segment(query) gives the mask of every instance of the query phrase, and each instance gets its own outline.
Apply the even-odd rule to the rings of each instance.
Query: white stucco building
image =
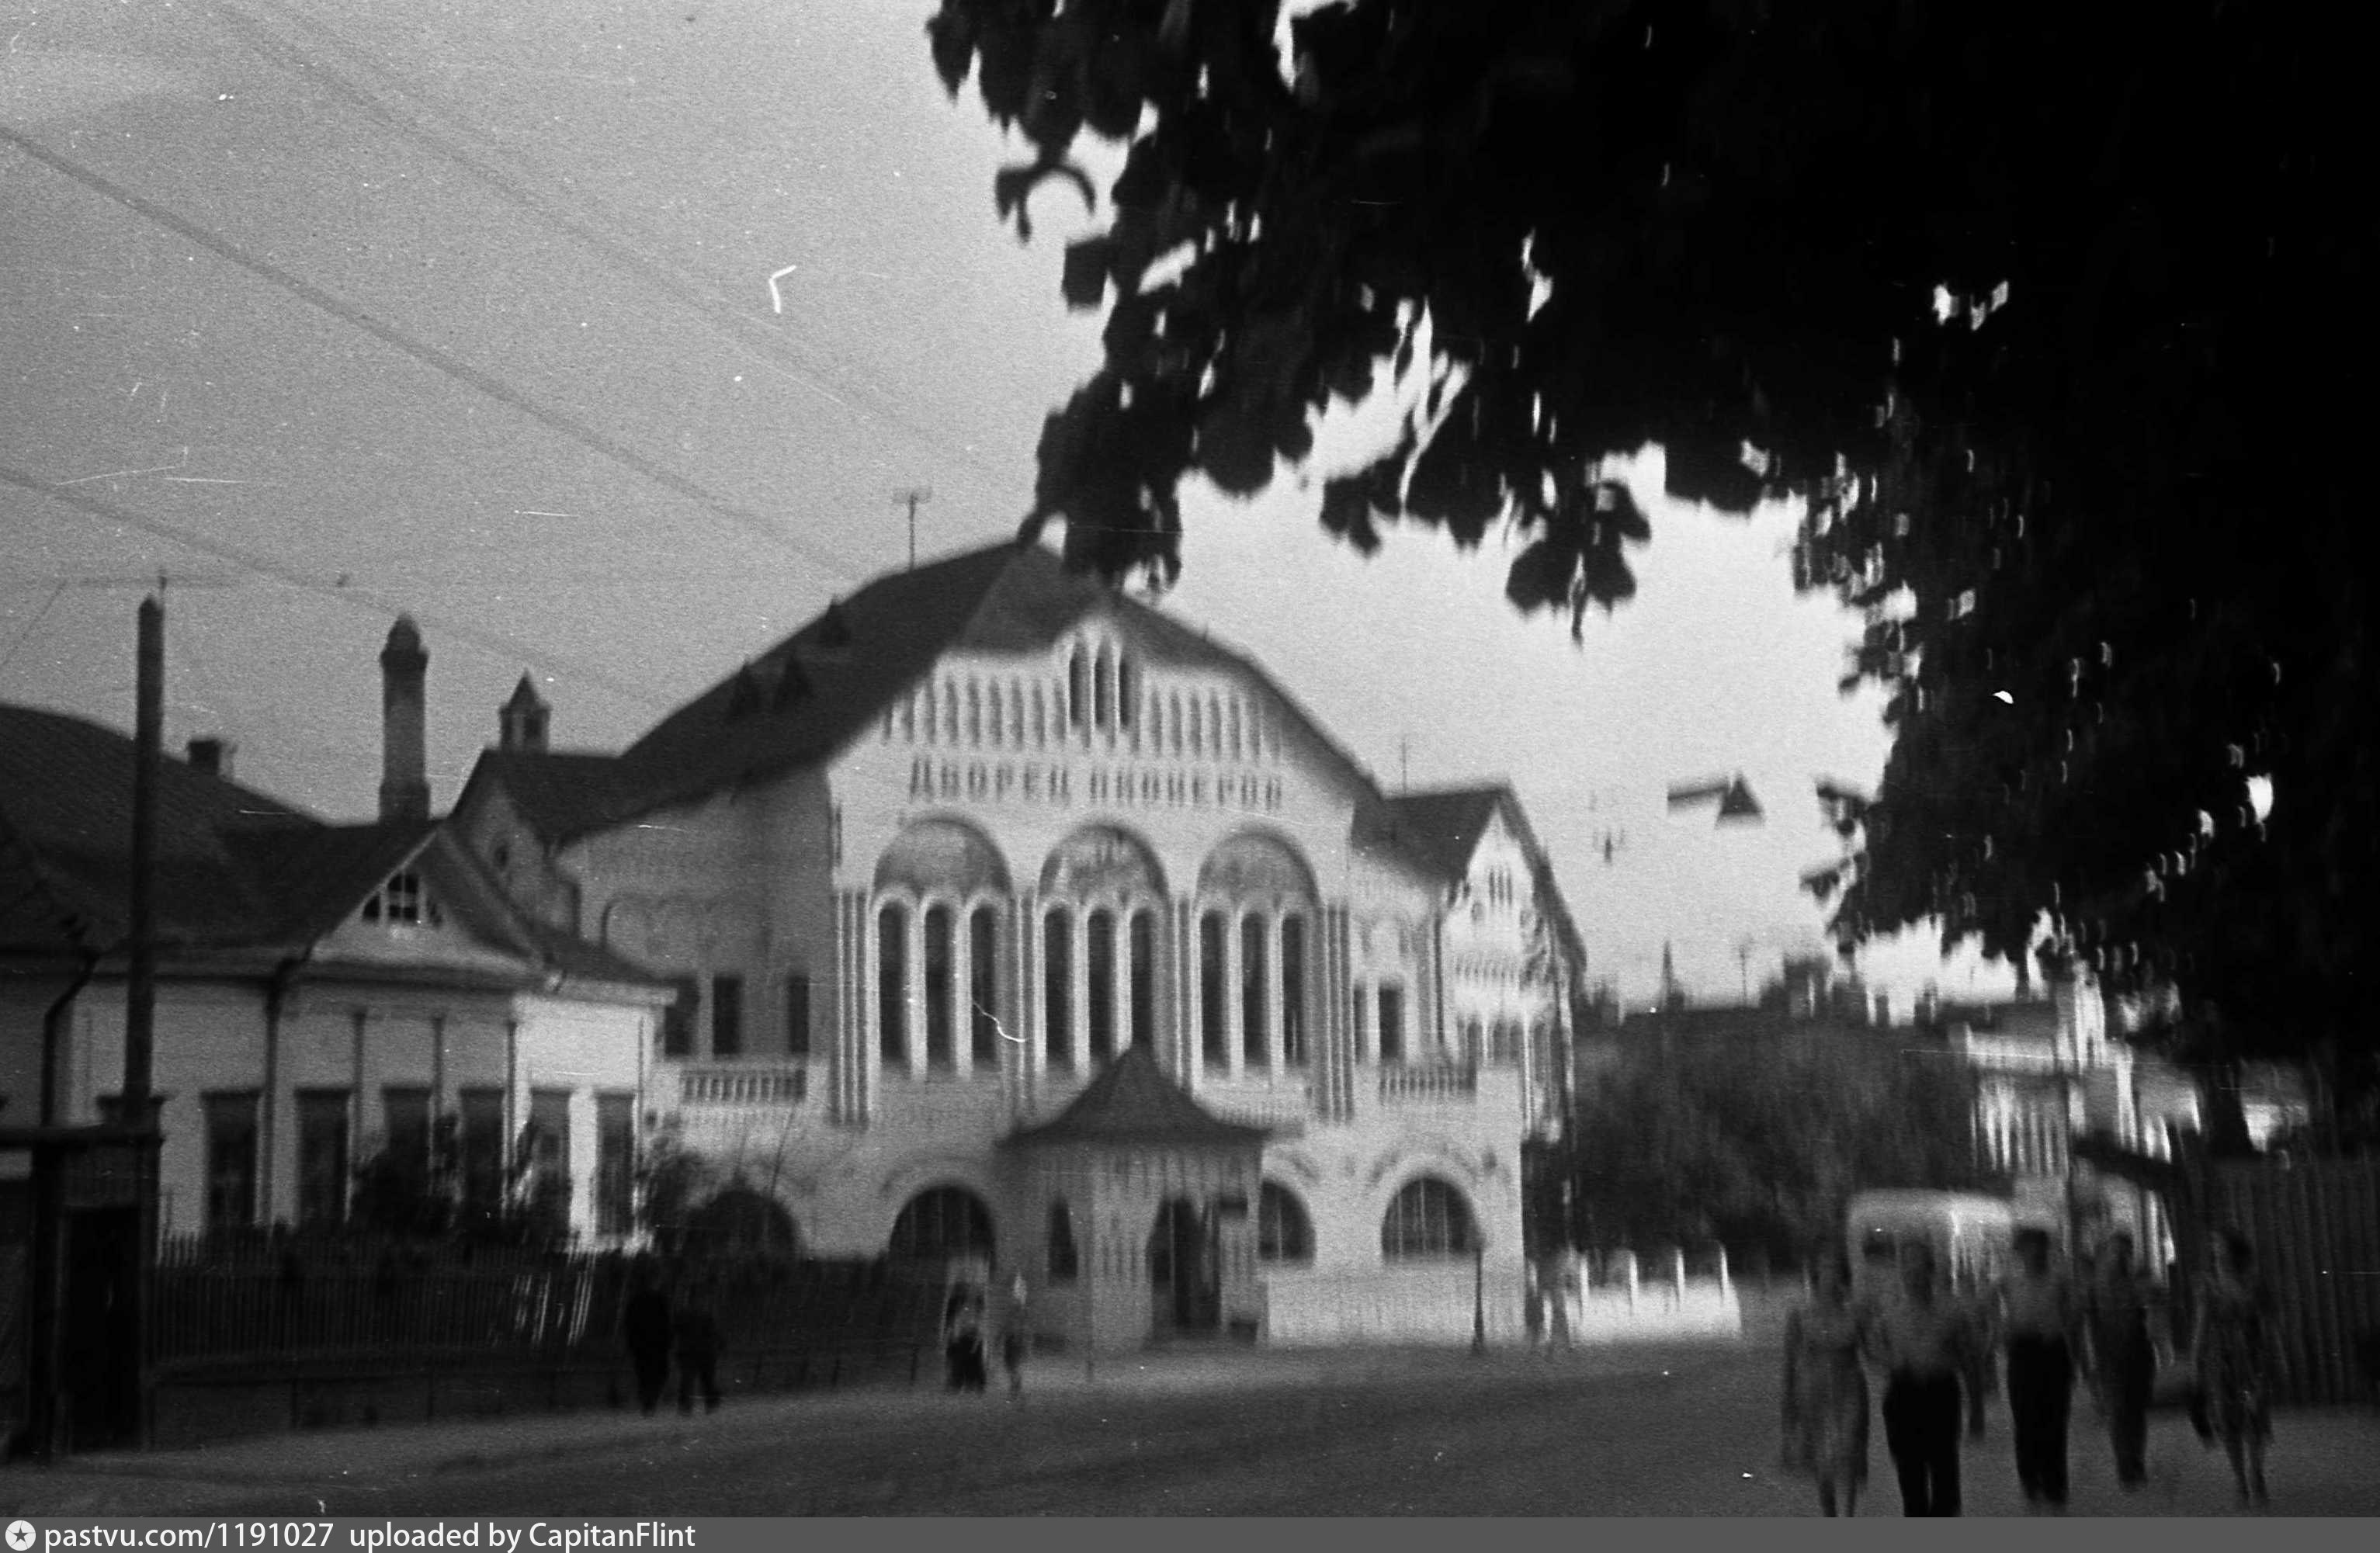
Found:
[[[549,751],[542,707],[523,685],[449,826],[526,912],[675,979],[681,995],[656,1043],[649,1123],[708,1159],[743,1213],[765,1216],[815,1254],[954,1263],[1025,1280],[1047,1336],[1115,1348],[1173,1333],[1235,1329],[1280,1341],[1470,1336],[1477,1278],[1490,1336],[1517,1334],[1522,1318],[1521,1147],[1562,1092],[1564,991],[1584,957],[1514,796],[1502,786],[1391,800],[1252,661],[1027,544],[1000,544],[878,579],[708,690],[617,755]]]

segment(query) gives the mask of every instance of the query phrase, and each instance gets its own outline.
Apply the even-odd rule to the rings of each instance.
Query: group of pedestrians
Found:
[[[989,1351],[995,1339],[985,1291],[968,1283],[953,1287],[945,1303],[942,1328],[949,1390],[979,1393],[988,1389]],[[996,1336],[1012,1401],[1022,1399],[1024,1360],[1029,1345],[1029,1327],[1026,1316],[1026,1285],[1021,1274],[1014,1280]]]
[[[622,1336],[634,1369],[640,1410],[649,1416],[656,1412],[664,1389],[673,1352],[676,1359],[679,1378],[678,1403],[681,1413],[692,1413],[698,1394],[709,1411],[716,1411],[722,1401],[716,1369],[722,1342],[710,1289],[702,1281],[681,1280],[674,1295],[664,1287],[650,1265],[640,1261],[631,1272],[631,1291],[623,1309]]]
[[[2085,1378],[2106,1424],[2119,1484],[2129,1492],[2145,1482],[2146,1418],[2157,1365],[2152,1324],[2157,1295],[2135,1267],[2130,1236],[2111,1235],[2086,1280],[2053,1267],[2048,1233],[2028,1229],[2016,1237],[2017,1268],[1980,1303],[1961,1299],[1942,1284],[1932,1249],[1920,1242],[1902,1247],[1896,1285],[1866,1299],[1854,1294],[1849,1256],[1831,1246],[1817,1258],[1811,1301],[1787,1322],[1782,1392],[1783,1462],[1815,1480],[1822,1513],[1853,1515],[1868,1472],[1869,1370],[1883,1377],[1879,1413],[1908,1516],[1959,1515],[1961,1413],[1969,1439],[1983,1436],[1995,1352],[2002,1358],[2017,1475],[2030,1507],[2057,1514],[2068,1500],[2068,1429],[2074,1382]],[[2270,1302],[2245,1237],[2228,1231],[2199,1299],[2190,1351],[2197,1370],[2192,1412],[2204,1438],[2224,1442],[2242,1503],[2265,1503],[2264,1451],[2269,1437]]]

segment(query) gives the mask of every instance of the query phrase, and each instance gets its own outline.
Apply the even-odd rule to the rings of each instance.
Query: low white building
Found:
[[[479,860],[426,817],[419,770],[421,657],[409,623],[400,623],[391,647],[392,810],[374,824],[326,825],[226,778],[211,746],[160,763],[152,1092],[162,1101],[161,1230],[168,1237],[346,1221],[361,1167],[376,1159],[403,1183],[441,1183],[468,1208],[496,1208],[526,1193],[560,1213],[580,1237],[621,1241],[633,1234],[634,1170],[648,1080],[646,1055],[672,990],[644,972],[516,908]],[[132,741],[116,731],[59,713],[0,706],[0,1086],[12,1124],[102,1121],[119,1099],[124,1062]]]
[[[1235,1329],[1289,1342],[1356,1337],[1468,1339],[1479,1294],[1491,1336],[1522,1328],[1521,1145],[1553,1109],[1549,1041],[1581,954],[1510,791],[1464,804],[1457,825],[1426,801],[1392,802],[1255,663],[1026,544],[1000,544],[879,579],[724,679],[617,755],[548,750],[544,708],[523,687],[450,823],[526,911],[675,977],[682,996],[658,1043],[652,1122],[709,1162],[727,1207],[819,1255],[892,1257],[1025,1280],[1047,1335],[1113,1348],[1174,1333]],[[1466,1044],[1467,1021],[1503,1035]]]

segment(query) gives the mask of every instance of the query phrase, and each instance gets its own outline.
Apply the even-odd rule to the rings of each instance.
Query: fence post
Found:
[[[1686,1280],[1686,1258],[1684,1250],[1681,1247],[1674,1250],[1672,1261],[1673,1283],[1677,1304],[1682,1307],[1684,1301]]]
[[[1639,1292],[1640,1271],[1636,1255],[1632,1249],[1620,1253],[1625,1258],[1628,1289],[1629,1305],[1632,1313],[1635,1307]]]
[[[1718,1249],[1718,1272],[1720,1296],[1722,1306],[1730,1299],[1730,1274],[1728,1255],[1723,1244]]]

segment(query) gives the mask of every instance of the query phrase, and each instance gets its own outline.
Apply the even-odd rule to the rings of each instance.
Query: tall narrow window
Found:
[[[1079,646],[1070,653],[1068,661],[1066,720],[1069,725],[1079,728],[1087,725],[1089,712],[1089,686],[1090,670],[1087,655]]]
[[[1405,1061],[1406,1049],[1403,1025],[1403,991],[1400,986],[1385,985],[1378,989],[1377,1031],[1378,1061],[1384,1063],[1397,1063]]]
[[[504,1092],[498,1087],[464,1088],[458,1095],[459,1149],[463,1196],[467,1208],[486,1213],[499,1212],[504,1206],[505,1153],[504,1122]]]
[[[947,906],[936,905],[928,910],[924,918],[924,976],[926,1004],[926,1057],[929,1065],[944,1069],[954,1065],[954,1027],[953,1001],[954,994],[954,952],[953,912]]]
[[[212,1231],[247,1229],[257,1222],[258,1125],[259,1096],[251,1092],[210,1094],[204,1097],[207,1183],[206,1228]]]
[[[808,973],[795,972],[785,977],[784,1025],[787,1056],[797,1059],[806,1058],[810,1054],[810,1013],[811,981]]]
[[[676,999],[662,1013],[662,1053],[665,1057],[683,1058],[694,1055],[697,1024],[701,998],[701,983],[698,977],[679,977],[670,980]]]
[[[1051,1282],[1071,1282],[1079,1276],[1079,1257],[1069,1207],[1063,1199],[1052,1199],[1049,1209],[1046,1236],[1046,1269]]]
[[[1120,653],[1117,658],[1115,670],[1117,722],[1120,728],[1130,728],[1135,721],[1140,687],[1131,659]]]
[[[1267,943],[1269,924],[1259,916],[1250,916],[1243,920],[1241,981],[1244,1063],[1251,1068],[1269,1065],[1269,984]]]
[[[1075,1065],[1075,1040],[1072,1018],[1072,920],[1067,911],[1050,911],[1044,923],[1044,1004],[1046,1037],[1046,1062],[1051,1068],[1071,1069]]]
[[[880,1061],[887,1065],[905,1065],[908,1052],[907,940],[907,913],[899,904],[887,904],[879,915],[879,978],[878,992]]]
[[[431,1092],[424,1087],[393,1086],[383,1089],[384,1147],[388,1169],[408,1183],[419,1182],[426,1186],[430,1165],[431,1124]]]
[[[1129,943],[1129,1040],[1135,1046],[1154,1047],[1156,1016],[1156,939],[1154,916],[1146,910],[1134,913],[1130,920]]]
[[[299,1090],[296,1096],[298,1147],[298,1220],[301,1225],[334,1225],[346,1218],[350,1172],[350,1096],[346,1090]]]
[[[978,1067],[996,1067],[1000,1060],[1000,1029],[993,1011],[997,1005],[998,914],[992,906],[980,906],[971,915],[969,949],[971,1057]]]
[[[1305,934],[1304,919],[1293,916],[1284,919],[1281,928],[1281,1027],[1284,1064],[1300,1065],[1306,1062]]]
[[[1200,1027],[1201,1053],[1207,1065],[1220,1070],[1229,1062],[1225,923],[1220,914],[1209,913],[1202,916],[1199,927]]]
[[[634,1228],[635,1179],[634,1095],[610,1092],[597,1095],[596,1229],[602,1235],[625,1235]]]
[[[528,1137],[532,1198],[539,1210],[558,1221],[567,1222],[574,1191],[571,1174],[570,1090],[540,1088],[531,1090]]]
[[[735,1058],[743,1054],[744,980],[740,974],[720,974],[712,977],[710,1011],[711,1053],[715,1058]]]
[[[1103,731],[1111,731],[1114,728],[1115,686],[1116,670],[1114,657],[1111,649],[1103,646],[1099,651],[1095,663],[1093,686],[1093,719],[1095,725]]]
[[[1112,914],[1101,909],[1091,914],[1087,920],[1086,1021],[1090,1061],[1095,1066],[1105,1062],[1115,1055],[1115,920]]]

